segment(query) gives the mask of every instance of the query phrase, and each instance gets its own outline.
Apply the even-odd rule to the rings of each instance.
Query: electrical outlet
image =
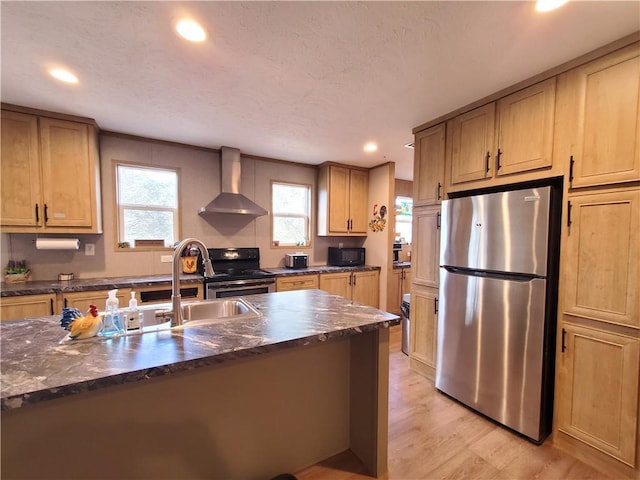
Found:
[[[160,258],[161,263],[171,263],[172,261],[172,255],[162,255]]]
[[[90,243],[86,243],[85,246],[85,255],[88,256],[94,256],[95,254],[95,244]]]
[[[341,242],[339,242],[338,246],[339,248],[343,248],[343,243]]]

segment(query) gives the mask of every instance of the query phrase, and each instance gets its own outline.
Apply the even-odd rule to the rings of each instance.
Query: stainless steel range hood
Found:
[[[265,215],[269,212],[264,209],[240,193],[241,170],[240,149],[222,146],[221,149],[221,193],[208,204],[204,207],[200,208],[199,214],[203,215],[210,213],[238,214],[252,216],[260,216]]]

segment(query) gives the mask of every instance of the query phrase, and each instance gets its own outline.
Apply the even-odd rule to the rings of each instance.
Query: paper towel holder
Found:
[[[37,238],[33,241],[37,250],[79,250],[80,244],[80,240],[77,238]]]

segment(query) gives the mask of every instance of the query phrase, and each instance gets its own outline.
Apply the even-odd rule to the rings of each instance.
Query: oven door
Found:
[[[275,291],[275,279],[263,280],[245,280],[218,282],[209,282],[205,283],[205,298],[210,299],[230,297],[266,293],[270,293]]]

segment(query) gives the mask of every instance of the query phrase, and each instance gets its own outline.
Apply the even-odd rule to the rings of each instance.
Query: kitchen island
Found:
[[[59,316],[6,322],[0,325],[1,342],[2,468],[6,478],[267,478],[286,471],[295,471],[351,448],[373,476],[383,475],[387,469],[388,327],[399,323],[398,317],[316,289],[243,297],[260,310],[262,317],[106,339],[100,338],[60,343],[66,332],[58,326]]]

